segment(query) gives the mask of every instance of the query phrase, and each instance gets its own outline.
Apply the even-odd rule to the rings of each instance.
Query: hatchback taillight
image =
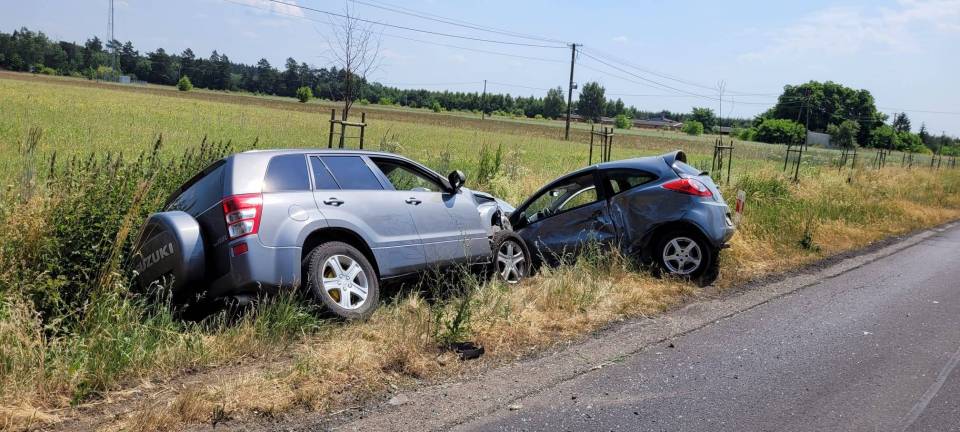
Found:
[[[662,185],[663,188],[677,192],[695,196],[708,197],[712,196],[712,193],[707,186],[698,180],[691,178],[680,178],[682,179],[673,180]]]
[[[229,239],[231,240],[248,235],[256,234],[259,228],[262,209],[262,194],[243,194],[225,197],[222,202],[224,215]]]

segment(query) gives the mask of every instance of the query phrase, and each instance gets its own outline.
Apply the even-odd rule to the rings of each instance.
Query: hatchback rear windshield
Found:
[[[673,165],[674,170],[680,175],[697,176],[703,174],[703,171],[696,168],[686,163],[679,161],[675,161]]]

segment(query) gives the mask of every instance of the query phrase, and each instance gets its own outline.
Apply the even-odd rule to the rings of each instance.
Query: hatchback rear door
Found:
[[[408,204],[380,180],[366,158],[359,155],[315,155],[310,157],[315,189],[314,196],[319,209],[331,227],[348,229],[364,238],[374,253],[382,277],[394,276],[421,270],[426,262],[423,246]]]

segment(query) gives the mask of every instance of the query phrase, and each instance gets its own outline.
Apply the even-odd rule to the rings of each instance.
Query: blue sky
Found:
[[[960,115],[931,113],[922,111],[960,112],[960,86],[960,0],[822,1],[630,1],[370,0],[491,27],[584,44],[586,54],[625,61],[629,66],[613,63],[634,75],[610,68],[585,55],[578,58],[576,82],[600,81],[610,94],[622,95],[623,101],[643,109],[688,111],[692,105],[720,109],[715,87],[721,79],[727,85],[723,113],[747,117],[766,109],[784,85],[814,80],[830,80],[871,91],[884,113],[907,109],[916,130],[923,120],[931,131],[960,135]],[[116,38],[132,41],[142,53],[160,47],[177,53],[188,47],[204,57],[215,49],[236,61],[253,63],[263,56],[278,67],[290,56],[317,66],[329,65],[327,38],[331,17],[263,0],[116,0]],[[542,95],[546,87],[567,86],[570,49],[523,47],[454,39],[390,28],[381,30],[381,63],[370,79],[406,87],[479,91],[487,78],[490,91]],[[58,39],[81,41],[94,34],[104,37],[107,31],[107,0],[0,0],[0,30],[8,32],[23,25]],[[354,3],[354,12],[361,18],[473,37],[539,43],[438,23]],[[346,4],[340,0],[284,0],[317,9],[342,12]],[[401,37],[543,59],[522,59],[412,41]],[[646,79],[669,85],[673,90],[648,83]]]

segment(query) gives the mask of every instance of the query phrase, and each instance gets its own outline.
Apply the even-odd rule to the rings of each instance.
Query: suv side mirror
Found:
[[[460,190],[464,184],[466,179],[465,175],[461,170],[456,170],[451,172],[448,176],[448,180],[451,187],[455,192]]]

